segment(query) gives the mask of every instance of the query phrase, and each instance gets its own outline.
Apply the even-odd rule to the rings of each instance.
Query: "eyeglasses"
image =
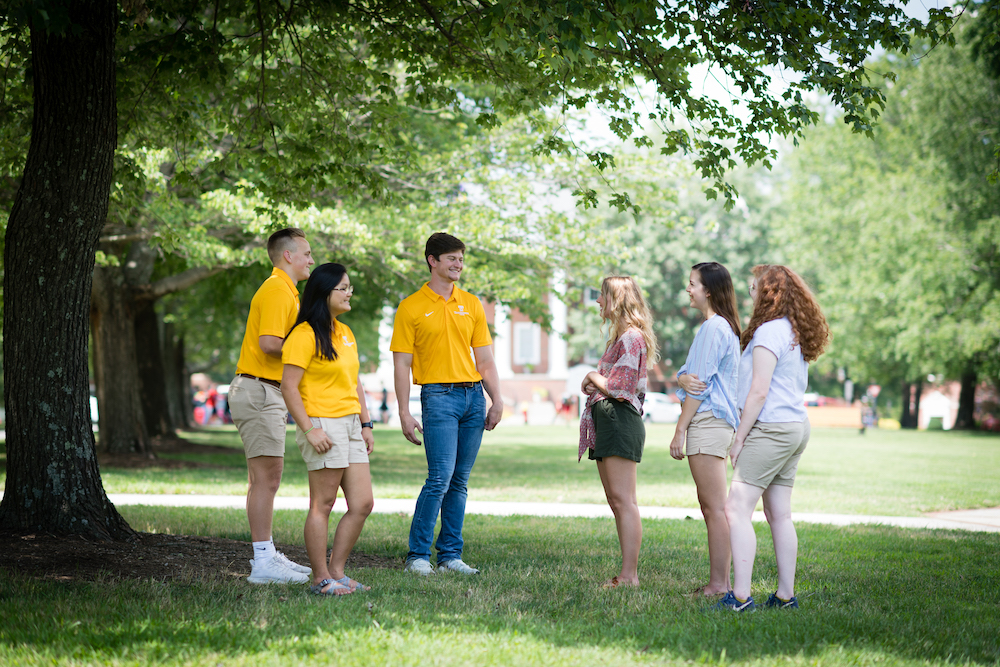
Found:
[[[349,286],[344,288],[336,287],[338,288],[333,288],[334,291],[339,291],[343,292],[348,295],[352,295],[354,291],[354,287],[353,286]]]

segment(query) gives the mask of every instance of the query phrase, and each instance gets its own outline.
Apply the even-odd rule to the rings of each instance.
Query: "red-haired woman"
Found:
[[[797,535],[791,519],[791,494],[798,463],[809,439],[810,427],[804,405],[804,395],[807,385],[808,363],[821,355],[829,340],[829,329],[819,306],[805,282],[788,267],[773,265],[758,265],[752,269],[753,278],[750,289],[754,304],[752,316],[741,337],[742,352],[739,375],[738,404],[742,406],[741,418],[730,453],[734,471],[726,506],[733,560],[734,587],[716,606],[737,611],[752,611],[755,607],[751,592],[751,580],[756,548],[756,539],[751,519],[758,500],[763,497],[764,511],[773,537],[778,573],[778,587],[764,606],[780,608],[798,608],[794,587],[797,552]]]

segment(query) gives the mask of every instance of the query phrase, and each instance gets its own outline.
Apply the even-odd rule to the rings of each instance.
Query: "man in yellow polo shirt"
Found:
[[[412,443],[421,445],[417,432],[423,435],[429,474],[418,498],[409,536],[409,549],[405,570],[421,575],[435,574],[430,559],[435,523],[440,512],[441,527],[436,543],[438,571],[476,574],[480,571],[467,565],[461,558],[464,544],[462,535],[467,495],[467,482],[479,450],[484,429],[492,430],[501,419],[503,408],[485,313],[480,300],[456,286],[464,266],[465,245],[457,237],[437,232],[428,239],[424,254],[431,276],[421,289],[402,301],[396,312],[390,349],[393,353],[395,389],[403,434]],[[415,384],[421,385],[422,425],[409,413],[410,373]],[[484,387],[493,403],[486,411]]]
[[[232,416],[244,445],[248,468],[247,514],[250,526],[254,557],[251,561],[252,571],[247,580],[252,583],[308,583],[310,569],[293,562],[275,549],[271,534],[274,498],[279,487],[283,470],[286,428],[286,408],[280,389],[283,367],[281,353],[284,338],[295,323],[299,308],[296,282],[308,279],[313,263],[310,246],[302,229],[286,228],[273,233],[268,239],[267,251],[273,266],[272,272],[253,297],[235,378],[231,384],[228,398]]]

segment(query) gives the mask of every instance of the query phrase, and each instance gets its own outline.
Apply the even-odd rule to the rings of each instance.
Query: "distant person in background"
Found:
[[[215,384],[213,383],[209,388],[206,395],[204,417],[203,425],[210,425],[214,420],[218,404],[219,395]]]
[[[388,395],[387,389],[383,386],[381,393],[380,416],[380,421],[384,424],[388,423],[389,416]]]
[[[658,357],[650,310],[635,280],[627,276],[610,276],[605,278],[597,301],[602,319],[609,323],[608,343],[597,370],[589,372],[582,382],[581,391],[588,396],[580,424],[579,459],[586,451],[590,460],[595,460],[608,502],[614,514],[622,557],[621,572],[602,587],[639,586],[637,568],[642,539],[642,528],[636,493],[637,464],[641,461],[645,438],[645,429],[642,418],[642,407],[647,385],[647,371]]]
[[[676,392],[683,405],[670,447],[671,457],[681,461],[687,455],[690,469],[696,485],[699,503],[707,526],[710,568],[709,583],[698,590],[705,596],[723,595],[730,590],[730,570],[731,560],[729,526],[725,514],[727,492],[726,461],[736,428],[739,423],[736,401],[740,351],[740,329],[735,290],[728,270],[718,262],[698,263],[692,268],[687,289],[691,304],[703,314],[705,321],[698,330],[687,357],[677,376],[681,389]]]
[[[785,609],[798,608],[794,587],[797,556],[797,535],[791,519],[791,496],[798,463],[809,439],[810,427],[804,403],[808,379],[808,363],[821,355],[829,340],[829,329],[819,306],[805,282],[788,267],[758,264],[752,271],[754,277],[749,290],[754,302],[752,318],[741,336],[742,353],[739,374],[738,405],[743,406],[740,421],[730,455],[735,469],[725,510],[729,522],[734,578],[733,590],[717,604],[717,608],[740,612],[753,610],[755,606],[751,593],[751,580],[756,551],[756,538],[752,522],[753,511],[761,497],[774,544],[778,575],[778,590],[770,596],[764,606]]]
[[[329,262],[314,270],[305,287],[301,311],[283,346],[282,392],[286,406],[296,421],[296,442],[308,470],[310,506],[304,529],[305,544],[312,568],[313,592],[320,595],[344,595],[370,588],[348,577],[344,571],[347,559],[374,504],[368,458],[374,447],[373,428],[359,375],[359,357],[355,338],[351,329],[336,318],[351,310],[352,287],[344,265]],[[347,509],[337,526],[328,562],[329,517],[338,495],[338,490],[343,488]]]
[[[235,376],[229,391],[230,410],[244,446],[248,469],[247,513],[253,546],[252,572],[248,579],[249,583],[308,583],[309,568],[296,564],[275,549],[271,533],[274,497],[280,485],[284,460],[287,410],[281,392],[282,364],[281,359],[284,337],[295,323],[300,306],[296,283],[309,277],[310,267],[314,264],[310,246],[302,230],[288,227],[272,234],[267,241],[267,253],[273,265],[272,271],[253,297]]]

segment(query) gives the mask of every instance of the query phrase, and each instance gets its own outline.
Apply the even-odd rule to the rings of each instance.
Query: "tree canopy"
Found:
[[[934,373],[974,383],[976,376],[998,379],[1000,364],[1000,245],[1000,188],[989,179],[994,154],[1000,141],[1000,80],[991,66],[999,45],[985,47],[979,38],[984,24],[997,26],[1000,20],[984,6],[973,8],[955,30],[955,49],[938,49],[915,61],[889,54],[871,67],[898,69],[898,78],[886,87],[887,106],[872,141],[860,141],[835,124],[817,127],[791,158],[789,188],[785,192],[785,244],[816,282],[833,327],[834,340],[828,357],[860,381],[913,382]],[[962,407],[971,419],[971,393],[963,392]]]
[[[573,153],[573,138],[560,123],[559,110],[594,105],[606,113],[615,136],[670,154],[689,153],[712,194],[732,202],[735,192],[724,176],[738,161],[769,164],[775,155],[766,142],[768,135],[797,135],[817,117],[803,102],[808,91],[824,91],[845,109],[845,118],[856,130],[869,131],[884,102],[883,90],[870,80],[863,61],[876,46],[906,53],[913,37],[938,40],[947,34],[949,10],[931,10],[927,24],[906,17],[899,6],[868,0],[831,5],[820,0],[704,3],[685,0],[677,3],[568,1],[562,2],[424,0],[359,2],[259,2],[171,0],[155,5],[107,0],[10,0],[4,3],[3,56],[31,85],[31,138],[6,233],[4,273],[8,478],[0,515],[1,526],[118,537],[127,534],[99,489],[86,401],[86,335],[95,251],[109,220],[119,221],[106,204],[113,188],[130,211],[132,203],[126,173],[140,174],[144,151],[160,149],[155,138],[170,137],[168,168],[160,167],[172,195],[185,204],[213,191],[260,200],[253,213],[275,225],[304,212],[389,201],[423,173],[428,135],[415,131],[424,114],[440,114],[437,123],[459,123],[465,114],[486,130],[532,118],[536,153]],[[713,99],[691,80],[690,67],[705,62],[729,84],[729,100]],[[533,216],[508,219],[500,209],[492,216],[511,229],[498,243],[534,246]],[[381,228],[386,267],[413,248],[387,224]],[[431,197],[396,207],[436,207],[445,222],[465,223],[454,201]],[[614,166],[614,154],[595,150],[585,156],[599,171]],[[636,90],[648,82],[656,92],[652,106],[639,106]],[[628,192],[616,191],[608,199],[619,208],[637,211]],[[577,194],[587,206],[596,202],[596,190],[583,182]],[[786,87],[773,89],[772,72],[785,72]],[[64,485],[70,484],[75,503],[61,503]],[[20,93],[8,99],[23,106],[28,97]],[[498,238],[485,230],[476,242]]]

